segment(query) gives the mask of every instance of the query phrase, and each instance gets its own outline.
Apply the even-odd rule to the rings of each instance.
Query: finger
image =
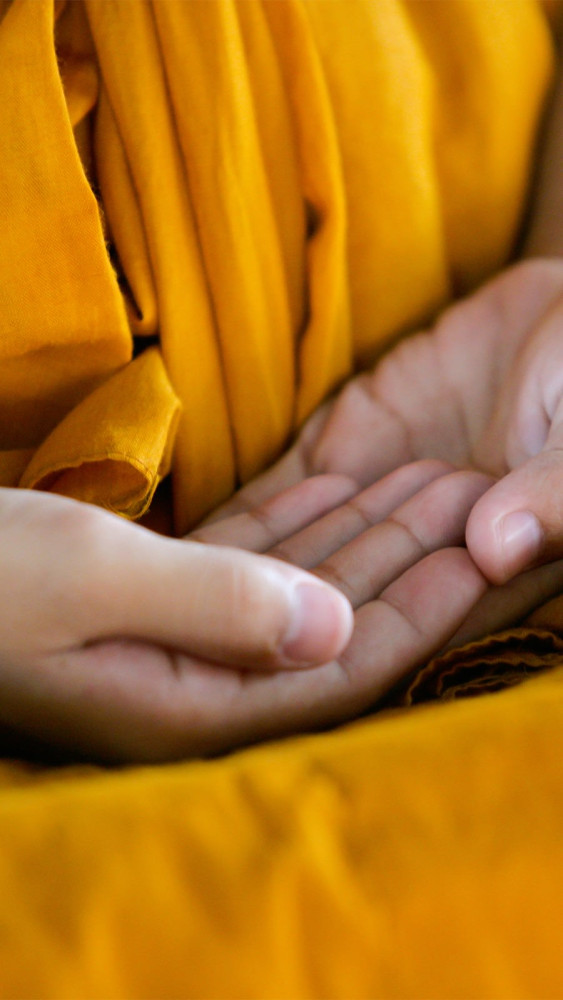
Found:
[[[500,585],[525,570],[563,557],[563,412],[561,422],[554,425],[543,450],[501,479],[479,500],[470,516],[467,527],[467,546],[477,564],[491,582]]]
[[[58,652],[42,662],[33,684],[22,684],[22,671],[14,671],[12,687],[3,691],[2,713],[8,713],[11,724],[58,745],[69,746],[102,759],[155,761],[221,752],[256,740],[318,729],[353,717],[375,703],[397,681],[442,648],[482,594],[487,584],[464,549],[443,549],[422,560],[389,587],[380,598],[357,611],[355,633],[343,657],[312,670],[265,673],[227,669],[178,653],[130,641],[106,642],[77,651]]]
[[[163,645],[223,663],[278,669],[325,662],[343,649],[352,630],[351,607],[338,592],[300,570],[269,558],[233,549],[165,538],[99,509],[62,498],[18,491],[3,491],[0,542],[6,572],[1,590],[2,622],[9,624],[1,639],[4,654],[19,653],[23,642],[28,652],[45,653],[110,638],[130,638]]]
[[[220,545],[234,545],[238,548],[256,552],[265,552],[284,539],[298,532],[307,525],[326,515],[328,511],[343,504],[357,492],[357,484],[347,477],[336,475],[320,475],[305,480],[265,501],[247,512],[224,518],[199,528],[186,537],[191,540]]]
[[[386,589],[379,599],[364,606],[356,614],[356,631],[343,657],[311,671],[263,673],[223,668],[171,650],[129,640],[101,642],[82,649],[57,652],[43,658],[31,675],[20,667],[2,676],[1,716],[13,726],[51,742],[103,759],[155,761],[220,752],[255,740],[324,727],[350,718],[374,704],[395,682],[443,647],[482,595],[487,584],[464,549],[442,549],[419,562]]]
[[[310,458],[310,452],[330,413],[333,404],[332,400],[328,400],[315,411],[301,431],[297,440],[281,459],[270,468],[243,487],[229,500],[210,514],[203,522],[204,526],[210,525],[231,516],[247,512],[264,503],[286,489],[297,484],[309,476],[324,472],[330,473],[341,470],[317,468]]]
[[[360,534],[382,521],[409,498],[435,479],[452,472],[452,466],[443,462],[428,460],[411,464],[393,472],[362,493],[351,493],[349,499],[341,506],[301,531],[296,533],[270,550],[270,555],[306,569],[315,567]]]
[[[445,548],[433,553],[415,565],[383,591],[378,599],[365,605],[356,613],[353,637],[340,660],[359,688],[369,687],[371,665],[376,661],[379,665],[376,686],[371,694],[381,696],[411,670],[425,662],[443,648],[486,591],[487,582],[463,548]]]
[[[448,648],[455,648],[518,625],[526,617],[533,611],[560,593],[563,587],[563,559],[518,575],[503,586],[489,587],[477,604],[448,643]]]
[[[476,501],[490,485],[491,478],[478,473],[462,471],[436,479],[393,512],[392,516],[359,536],[318,566],[315,572],[323,579],[340,588],[355,609],[377,597],[386,587],[417,562],[437,549],[459,545],[463,542],[467,517]]]
[[[337,396],[322,426],[322,433],[311,448],[310,461],[315,471],[320,472],[337,471],[355,478],[361,486],[367,486],[396,468],[410,463],[417,457],[413,452],[412,442],[409,428],[399,414],[379,397],[376,388],[385,364],[383,360],[372,373],[365,373],[350,381]]]
[[[293,446],[276,464],[235,493],[228,501],[217,508],[202,522],[202,528],[214,524],[226,518],[250,511],[286,489],[292,487],[307,477],[308,472],[305,466],[304,457],[299,447]]]

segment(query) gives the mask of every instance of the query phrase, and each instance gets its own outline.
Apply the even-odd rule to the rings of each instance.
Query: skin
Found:
[[[186,542],[166,539],[100,511],[65,499],[5,490],[1,543],[7,570],[0,600],[1,710],[4,723],[60,746],[105,760],[158,760],[219,751],[260,738],[325,726],[354,715],[373,704],[401,674],[421,662],[448,640],[486,589],[486,583],[461,544],[468,512],[491,481],[478,473],[453,471],[444,463],[430,461],[407,466],[358,494],[346,478],[328,475],[305,480],[247,514],[232,515],[202,529]],[[261,637],[272,632],[272,601],[258,592],[248,613],[253,577],[232,576],[228,567],[265,563],[264,555],[277,557],[272,565],[293,576],[296,562],[345,592],[354,608],[355,634],[332,637],[335,654],[318,667],[298,662],[281,669],[271,647],[264,648]],[[230,548],[231,538],[243,539],[247,552]],[[27,628],[32,599],[34,629]],[[247,625],[254,629],[252,641],[245,633]],[[237,626],[238,653],[232,654]],[[253,579],[264,589],[264,576]]]
[[[526,252],[535,257],[501,273],[471,297],[447,310],[433,329],[406,339],[373,370],[356,378],[312,417],[292,448],[277,465],[238,494],[186,541],[167,539],[94,508],[48,494],[0,490],[0,725],[99,760],[151,761],[214,753],[267,737],[331,725],[373,707],[391,685],[441,649],[511,623],[563,588],[563,269],[559,206],[563,204],[560,164],[563,157],[563,87],[559,84],[544,149]],[[300,583],[315,587],[306,608]],[[536,534],[525,531],[528,513],[536,519]]]
[[[563,587],[559,500],[562,438],[560,315],[563,305],[563,263],[549,260],[524,263],[504,273],[469,299],[446,312],[433,330],[406,340],[371,373],[361,375],[312,418],[295,445],[278,465],[252,484],[187,541],[169,539],[72,500],[33,492],[2,490],[0,497],[0,544],[5,567],[0,584],[0,723],[76,752],[105,760],[161,760],[220,751],[262,738],[334,724],[370,708],[401,677],[447,645],[510,623]],[[508,582],[518,568],[496,549],[496,525],[503,511],[533,509],[543,525],[545,542],[531,569]],[[308,581],[324,587],[327,608],[318,603],[306,618],[311,628],[300,644],[290,634],[291,660],[286,648],[296,583]],[[350,609],[336,593],[341,590],[354,609],[354,632],[350,643]]]
[[[540,259],[523,262],[501,273],[473,295],[445,311],[434,328],[406,339],[372,370],[351,381],[337,397],[314,415],[293,447],[276,466],[237,495],[215,518],[261,503],[272,494],[311,475],[327,472],[348,475],[363,487],[404,464],[425,458],[435,458],[490,474],[496,481],[473,508],[467,524],[467,545],[476,564],[493,584],[503,584],[525,569],[559,559],[563,554],[561,495],[563,430],[563,259]],[[521,512],[533,512],[541,531],[536,552],[522,546],[522,538],[503,538],[503,518]]]
[[[563,228],[560,221],[563,209],[563,66],[553,93],[538,154],[535,181],[521,263],[501,273],[472,296],[444,312],[433,329],[405,340],[374,369],[349,383],[335,400],[322,406],[305,427],[294,447],[277,465],[228,504],[216,517],[245,505],[251,507],[278,490],[318,472],[343,472],[365,485],[404,463],[431,456],[489,473],[498,481],[475,506],[467,525],[467,548],[490,583],[500,585],[535,566],[550,563],[563,557],[563,511],[559,500],[563,470],[558,459],[563,441],[562,418]],[[553,3],[551,13],[556,41],[560,45],[563,32],[563,7]]]

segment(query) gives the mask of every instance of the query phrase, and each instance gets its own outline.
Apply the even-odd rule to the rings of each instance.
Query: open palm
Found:
[[[473,558],[491,581],[499,585],[531,565],[556,559],[563,555],[563,519],[558,498],[563,492],[563,311],[563,261],[546,259],[525,262],[510,268],[474,294],[446,311],[432,330],[406,338],[371,371],[358,376],[311,417],[293,447],[276,466],[242,490],[216,517],[255,506],[273,493],[307,476],[325,472],[348,474],[364,487],[406,463],[426,458],[443,459],[460,468],[474,468],[499,480],[476,506],[469,520],[467,542]],[[506,531],[525,539],[518,517],[520,511],[534,511],[543,533],[536,553],[514,553],[502,544],[501,519],[512,512],[518,515]]]
[[[468,511],[490,482],[480,473],[454,471],[442,462],[428,461],[403,467],[360,493],[346,477],[331,475],[309,478],[272,498],[250,513],[231,516],[198,531],[187,541],[168,539],[95,508],[60,497],[10,490],[2,491],[0,527],[6,572],[0,585],[0,729],[24,734],[90,757],[118,760],[154,760],[213,753],[269,736],[318,728],[353,716],[371,706],[396,681],[446,643],[485,591],[486,583],[461,544]],[[278,588],[284,577],[312,580],[313,591],[326,590],[301,570],[307,569],[345,593],[354,611],[354,632],[343,634],[341,610],[331,602],[325,658],[318,640],[316,660],[290,659],[274,654],[281,627],[287,625],[287,606]]]
[[[220,751],[261,738],[326,726],[369,709],[399,679],[443,648],[512,623],[563,586],[563,504],[563,405],[563,263],[539,260],[512,269],[446,313],[432,331],[410,338],[389,354],[372,373],[359,376],[314,415],[287,456],[218,512],[186,542],[165,540],[73,502],[30,495],[26,501],[43,540],[26,563],[32,578],[18,589],[6,578],[3,598],[4,658],[0,666],[1,722],[99,758],[160,759]],[[230,613],[220,587],[232,583],[237,549],[267,555],[310,571],[343,591],[354,608],[354,633],[345,651],[316,667],[253,659],[246,648],[253,624],[247,601],[236,600]],[[543,528],[545,547],[528,572],[497,557],[499,511],[534,511]],[[49,628],[14,628],[14,607],[26,622],[32,592],[41,596],[33,606],[50,613]],[[26,545],[32,537],[21,498],[4,494]],[[35,556],[45,551],[48,566],[66,566],[57,588],[45,588],[45,565]],[[15,581],[22,560],[11,526]],[[63,517],[62,542],[45,516]],[[68,517],[78,521],[75,545],[68,545]],[[211,565],[219,567],[214,586],[204,586]]]

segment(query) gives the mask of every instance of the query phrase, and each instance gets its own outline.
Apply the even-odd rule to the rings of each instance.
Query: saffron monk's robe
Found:
[[[175,530],[181,533],[279,455],[305,417],[355,368],[370,363],[393,338],[430,318],[451,296],[472,288],[509,259],[520,224],[539,122],[552,73],[552,43],[544,9],[531,0],[252,0],[82,0],[0,0],[0,485],[52,490],[137,518],[147,510],[159,481],[172,471]],[[13,998],[279,998],[562,997],[563,883],[563,613],[557,600],[523,627],[449,654],[420,671],[401,709],[327,733],[254,748],[221,760],[113,773],[85,766],[50,770],[8,760],[0,767],[0,997]],[[499,688],[548,665],[555,669],[493,697],[457,700],[474,686]]]

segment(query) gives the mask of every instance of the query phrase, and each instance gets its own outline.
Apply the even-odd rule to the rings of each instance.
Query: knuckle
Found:
[[[272,548],[268,550],[268,556],[282,562],[289,564],[293,564],[294,554],[290,546],[288,546],[282,542],[280,542]]]
[[[351,579],[343,573],[340,569],[336,558],[325,560],[314,572],[314,575],[336,588],[347,597],[354,608],[360,603],[360,596],[358,590],[354,585]]]
[[[261,543],[268,545],[273,545],[277,540],[278,535],[275,529],[274,524],[268,512],[266,505],[263,504],[248,511],[248,517],[254,524],[258,530]]]
[[[267,576],[257,577],[251,566],[243,564],[233,563],[226,568],[223,580],[222,625],[226,634],[230,636],[243,648],[261,653],[273,653],[289,621],[289,607],[279,600],[280,590],[268,583]]]
[[[433,547],[431,543],[412,525],[406,520],[401,519],[399,515],[390,515],[387,519],[387,523],[399,529],[400,534],[404,536],[410,548],[414,550],[418,558],[422,558],[430,553]]]
[[[76,552],[84,553],[90,551],[97,551],[108,528],[111,515],[105,515],[100,509],[88,504],[71,501],[54,505],[44,510],[44,524],[40,527],[46,529],[51,537],[55,539],[61,544],[61,548],[70,555]]]
[[[108,572],[109,558],[115,559],[115,553],[119,550],[117,531],[122,524],[115,516],[86,504],[76,503],[63,506],[50,512],[44,527],[48,532],[56,569],[45,582],[45,594],[51,603],[61,601],[67,608],[77,606],[91,599],[92,595],[103,592],[106,597],[110,596],[115,583],[115,574]]]

